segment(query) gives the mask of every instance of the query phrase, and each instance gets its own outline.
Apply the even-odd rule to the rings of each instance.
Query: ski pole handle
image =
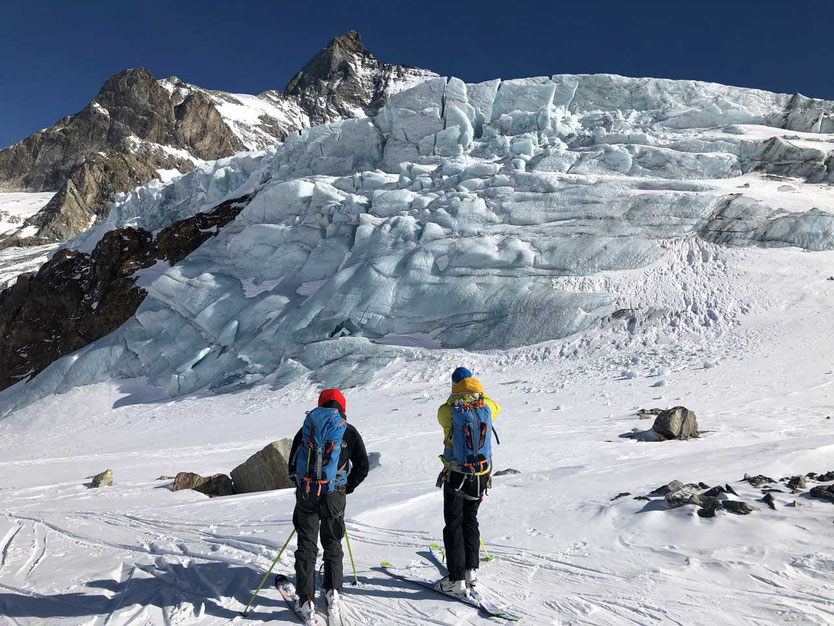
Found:
[[[347,545],[351,563],[354,576],[354,585],[358,585],[358,579],[355,566],[354,559],[352,553],[350,542],[346,527],[345,528],[345,537]]]
[[[245,617],[266,581],[294,535],[296,531],[294,528],[292,532],[289,536],[282,547],[277,556],[272,563],[269,569],[264,577],[244,610],[240,614]]]

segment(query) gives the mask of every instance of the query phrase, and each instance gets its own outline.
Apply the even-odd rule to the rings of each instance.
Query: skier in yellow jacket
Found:
[[[492,422],[501,410],[498,404],[484,393],[483,385],[465,367],[459,367],[452,374],[452,394],[438,409],[438,421],[444,432],[444,453],[441,457],[444,467],[438,482],[444,488],[444,542],[449,576],[440,582],[442,590],[463,595],[476,584],[479,560],[480,540],[477,512],[490,481],[491,459]]]

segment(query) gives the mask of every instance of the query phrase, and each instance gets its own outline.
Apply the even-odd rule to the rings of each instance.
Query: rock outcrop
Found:
[[[156,237],[146,230],[128,227],[107,231],[90,254],[68,249],[61,250],[34,275],[22,274],[13,286],[0,293],[0,390],[18,381],[35,375],[61,356],[68,354],[113,331],[133,315],[148,293],[137,282],[142,272],[160,263],[165,267],[177,263],[217,233],[218,229],[235,218],[249,200],[248,195],[221,204],[208,211],[177,222],[159,232]]]
[[[271,443],[260,451],[250,457],[243,463],[234,469],[231,474],[237,493],[243,493],[256,492],[295,487],[295,483],[288,476],[288,461],[293,439],[285,438]]]
[[[364,46],[360,34],[355,30],[332,40],[329,45],[316,55],[291,79],[284,92],[286,96],[297,98],[300,104],[308,114],[313,125],[366,115],[373,115],[382,107],[391,95],[437,75],[432,72],[408,66],[387,64],[380,61]]]

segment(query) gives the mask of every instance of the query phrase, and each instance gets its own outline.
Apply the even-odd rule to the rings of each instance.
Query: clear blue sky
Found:
[[[385,61],[415,65],[470,81],[561,73],[609,72],[627,75],[698,79],[834,99],[834,9],[831,0],[776,1],[692,0],[686,2],[625,0],[605,2],[600,0],[528,2],[521,0],[371,2],[310,0],[305,2],[188,0],[86,1],[0,0],[0,146],[8,145],[84,107],[108,76],[127,67],[145,66],[159,78],[174,74],[201,86],[248,93],[283,87],[295,72],[334,36],[357,28],[371,51]]]

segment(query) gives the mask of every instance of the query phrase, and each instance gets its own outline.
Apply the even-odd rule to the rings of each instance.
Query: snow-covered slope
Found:
[[[502,594],[532,624],[830,624],[834,541],[831,503],[782,490],[772,511],[742,475],[788,476],[834,470],[830,391],[834,345],[832,103],[695,82],[563,75],[476,84],[436,78],[391,98],[377,117],[316,126],[264,151],[206,163],[166,184],[157,181],[120,198],[108,218],[67,245],[87,253],[113,228],[129,226],[155,232],[226,200],[254,195],[236,219],[173,268],[158,264],[136,276],[149,295],[122,328],[0,394],[0,618],[12,624],[224,624],[244,606],[291,529],[292,490],[209,499],[194,492],[171,493],[162,477],[180,471],[227,472],[271,440],[294,434],[321,385],[348,385],[348,413],[381,463],[349,500],[346,522],[363,587],[345,589],[350,615],[360,624],[488,623],[470,608],[393,581],[374,569],[381,559],[425,567],[417,553],[442,536],[442,501],[435,484],[442,437],[434,416],[455,366],[468,365],[503,407],[495,465],[522,472],[497,478],[480,514],[484,541],[497,559],[481,568],[483,585]],[[695,508],[634,499],[673,479],[731,486],[757,510],[747,516],[698,517]],[[703,436],[696,440],[646,443],[620,436],[645,427],[637,409],[684,405],[696,412]],[[252,613],[255,619],[293,619],[268,588]],[[87,492],[84,478],[110,467],[117,485]],[[292,572],[289,552],[276,569]]]
[[[670,252],[679,242],[692,240],[738,246],[797,246],[817,251],[834,247],[830,132],[832,120],[830,103],[800,104],[789,96],[687,81],[560,75],[540,78],[470,84],[438,77],[393,97],[376,118],[321,125],[292,136],[275,149],[205,165],[165,186],[144,187],[117,202],[108,219],[69,244],[89,251],[107,229],[131,224],[153,232],[228,198],[257,190],[252,200],[235,221],[181,263],[148,282],[148,297],[134,316],[114,334],[57,363],[27,385],[8,395],[7,405],[119,375],[144,376],[176,396],[202,388],[232,389],[267,380],[278,386],[312,371],[318,380],[357,385],[401,353],[400,344],[477,349],[510,348],[565,337],[614,320],[618,311],[632,309],[633,294],[608,285],[608,273],[670,263]],[[733,325],[742,310],[686,294],[659,310],[658,317],[675,334],[697,332],[714,325]]]
[[[831,624],[834,535],[831,503],[785,492],[775,493],[776,511],[761,503],[762,492],[740,481],[745,472],[775,477],[834,470],[830,355],[834,352],[834,282],[828,281],[834,252],[810,254],[796,249],[731,248],[692,240],[673,244],[663,262],[641,269],[606,274],[607,287],[629,295],[635,311],[613,327],[531,348],[485,353],[408,349],[364,387],[347,391],[348,414],[381,464],[348,500],[347,526],[362,587],[345,586],[348,613],[358,625],[493,624],[468,607],[394,581],[375,569],[381,559],[434,571],[417,553],[442,537],[442,497],[434,486],[442,437],[434,412],[448,391],[448,374],[456,365],[468,364],[503,408],[497,424],[502,440],[495,453],[496,468],[516,468],[521,474],[498,477],[480,511],[482,537],[496,560],[481,566],[480,581],[522,612],[525,624]],[[113,380],[45,398],[0,422],[0,624],[63,626],[85,624],[206,626],[249,623],[237,617],[291,530],[292,490],[211,499],[194,492],[170,492],[161,477],[181,471],[226,472],[271,440],[294,434],[319,390],[302,379],[277,391],[266,385],[219,396],[204,392],[173,400],[145,380]],[[740,498],[759,508],[750,515],[701,519],[690,505],[669,511],[663,503],[633,500],[672,479],[734,486]],[[648,423],[636,419],[637,408],[684,404],[697,412],[703,438],[682,442],[641,443],[618,436]],[[714,325],[679,334],[656,320],[671,310],[694,316],[688,307],[708,302],[720,311],[744,311],[733,326]],[[269,584],[252,610],[251,620],[292,624],[292,617]],[[87,491],[86,477],[113,468],[116,486]],[[275,569],[292,575],[294,541]]]
[[[28,218],[35,214],[54,194],[53,192],[35,193],[17,192],[19,193],[0,193],[0,235],[16,229]]]
[[[20,192],[0,193],[0,237],[10,233],[23,230],[25,220],[37,213],[55,194],[51,192],[34,193]],[[0,249],[0,291],[4,288],[20,274],[37,270],[46,260],[50,251],[54,250],[55,244],[25,248],[14,248]]]

